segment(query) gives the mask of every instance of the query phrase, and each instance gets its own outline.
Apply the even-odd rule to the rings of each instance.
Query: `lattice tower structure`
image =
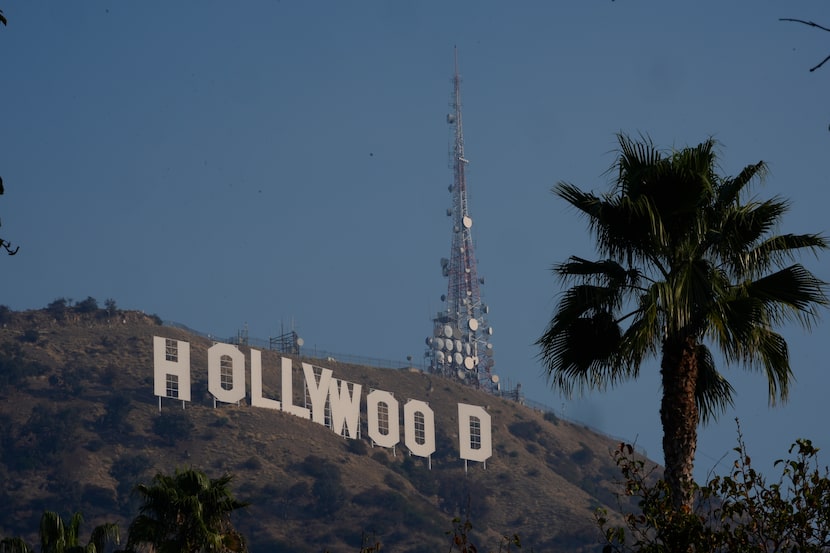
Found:
[[[472,233],[473,220],[469,212],[465,169],[469,161],[465,158],[461,107],[460,76],[458,70],[458,59],[456,50],[453,81],[452,112],[446,117],[452,133],[450,160],[453,173],[453,182],[448,188],[452,197],[452,207],[446,211],[452,220],[452,236],[450,257],[441,259],[442,275],[448,279],[447,294],[441,296],[443,308],[433,320],[433,334],[426,339],[427,349],[425,356],[429,361],[430,372],[458,380],[471,385],[491,391],[498,389],[498,377],[491,372],[494,364],[490,339],[493,332],[487,321],[488,308],[482,301],[480,286],[484,284],[484,279],[479,277]]]

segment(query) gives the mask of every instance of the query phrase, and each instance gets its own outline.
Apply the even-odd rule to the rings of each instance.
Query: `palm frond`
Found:
[[[709,349],[703,344],[697,346],[696,353],[698,376],[695,391],[695,397],[702,423],[706,424],[717,418],[719,414],[723,413],[727,407],[733,406],[733,397],[734,389],[728,381],[717,371],[714,360]]]
[[[120,533],[118,525],[114,523],[105,523],[94,528],[91,534],[89,543],[92,546],[95,553],[105,553],[107,543],[120,544]]]
[[[781,323],[795,319],[808,329],[818,315],[816,307],[828,305],[828,299],[825,293],[826,283],[820,280],[800,264],[795,264],[752,282],[746,288],[747,294],[763,303],[771,323]]]
[[[770,404],[774,405],[779,401],[786,401],[788,397],[789,385],[794,376],[789,363],[788,345],[785,339],[779,334],[767,329],[758,329],[755,344],[757,349],[745,352],[752,360],[747,359],[746,364],[752,368],[760,367],[765,374],[768,384],[768,399]]]
[[[34,553],[34,549],[21,537],[7,537],[0,540],[0,553]]]
[[[735,274],[745,275],[748,279],[762,274],[773,268],[795,260],[798,254],[805,250],[816,254],[821,250],[827,249],[828,243],[824,236],[817,234],[783,234],[770,237],[747,251],[741,252],[735,264],[741,270]]]
[[[629,374],[627,367],[619,362],[615,355],[621,338],[620,329],[609,312],[601,311],[589,316],[575,318],[567,325],[557,326],[551,325],[548,330],[537,342],[541,349],[541,361],[545,365],[550,383],[567,395],[572,394],[574,390],[599,389],[612,385]]]
[[[716,204],[722,208],[734,205],[738,203],[740,198],[740,194],[757,176],[762,182],[768,172],[767,166],[762,160],[760,162],[746,166],[736,177],[732,178],[723,179],[719,187]]]

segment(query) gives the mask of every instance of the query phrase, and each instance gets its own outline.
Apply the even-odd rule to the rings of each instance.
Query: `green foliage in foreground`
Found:
[[[234,497],[229,488],[232,476],[226,475],[216,479],[209,478],[204,472],[192,469],[178,470],[172,476],[159,473],[155,476],[151,485],[139,484],[135,489],[142,502],[139,516],[130,524],[127,551],[141,550],[149,546],[157,553],[196,553],[202,551],[245,553],[247,549],[245,538],[235,529],[230,519],[231,513],[248,505]]]
[[[622,495],[638,499],[639,512],[624,514],[624,526],[614,526],[605,511],[598,511],[597,520],[607,542],[603,553],[626,552],[665,553],[679,551],[730,553],[801,553],[824,552],[830,550],[830,475],[827,468],[819,468],[816,449],[809,440],[799,439],[789,449],[790,458],[776,461],[775,466],[781,468],[781,475],[776,481],[769,481],[752,467],[745,445],[740,437],[735,452],[738,456],[729,475],[715,477],[707,485],[694,485],[694,507],[680,512],[673,508],[668,487],[665,481],[652,478],[653,469],[648,469],[644,461],[632,457],[632,447],[622,443],[614,455],[622,473],[624,488]]]

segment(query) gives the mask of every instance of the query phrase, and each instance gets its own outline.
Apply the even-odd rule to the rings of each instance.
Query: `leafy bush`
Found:
[[[128,421],[128,416],[132,408],[130,396],[122,392],[117,392],[109,397],[105,405],[105,413],[98,419],[97,423],[100,430],[106,430],[121,433],[127,433],[132,432],[133,427]]]
[[[74,444],[81,424],[81,420],[77,411],[70,408],[58,409],[50,404],[36,404],[33,409],[27,421],[18,432],[18,443],[29,445],[19,447],[11,457],[9,465],[12,469],[23,470],[47,466],[59,460],[64,452]]]
[[[405,482],[399,477],[391,473],[387,473],[384,477],[384,483],[391,488],[398,490],[404,489]]]
[[[317,515],[326,516],[332,515],[343,506],[348,495],[346,490],[341,481],[341,477],[339,472],[328,472],[315,480],[312,489],[312,493],[315,500],[315,506],[314,510]]]
[[[64,320],[66,315],[68,300],[65,298],[58,298],[52,302],[47,305],[46,310],[49,314],[57,320],[60,321]]]
[[[91,484],[87,484],[83,489],[81,497],[81,501],[87,504],[93,510],[99,510],[106,511],[115,509],[117,505],[115,492],[111,489]]]
[[[20,341],[28,343],[35,343],[39,340],[40,336],[39,332],[35,329],[26,329],[20,337]]]
[[[225,416],[219,416],[209,425],[219,428],[228,426],[230,422],[229,418]]]
[[[260,470],[263,466],[262,461],[257,457],[251,456],[246,460],[242,463],[242,467],[249,470]]]
[[[90,296],[89,295],[86,299],[78,303],[73,309],[77,312],[83,314],[95,313],[98,309],[98,304],[96,299]]]
[[[551,411],[546,411],[543,416],[544,420],[545,420],[554,424],[558,426],[559,422],[559,420],[555,413]]]
[[[295,464],[292,468],[296,469],[314,478],[324,478],[334,474],[339,479],[341,475],[341,470],[339,466],[324,458],[314,455],[308,455],[301,463]]]
[[[584,465],[590,463],[595,457],[593,451],[584,444],[580,443],[581,448],[570,455],[570,459],[575,463],[579,465]]]
[[[13,313],[9,307],[5,305],[0,305],[0,326],[7,324],[11,319]]]
[[[348,442],[347,448],[349,452],[359,455],[366,455],[368,452],[368,448],[364,440],[356,439],[349,439]]]
[[[20,386],[28,376],[39,376],[45,374],[47,367],[39,363],[26,360],[19,343],[11,343],[4,344],[0,350],[0,386]]]
[[[789,450],[790,458],[776,461],[775,465],[781,468],[781,476],[771,483],[753,468],[745,446],[739,433],[738,446],[734,449],[738,456],[729,475],[716,477],[703,487],[693,483],[694,510],[678,510],[673,506],[668,485],[661,479],[655,481],[652,468],[647,468],[645,462],[632,456],[633,447],[622,443],[614,456],[625,480],[621,498],[634,498],[638,506],[636,512],[624,512],[625,526],[612,526],[604,510],[597,511],[597,520],[607,542],[603,552],[713,551],[757,553],[770,552],[824,552],[830,540],[830,478],[827,468],[819,468],[816,449],[809,440],[798,439]]]
[[[166,442],[167,445],[173,446],[179,438],[188,436],[193,429],[194,425],[185,411],[176,409],[172,409],[160,413],[153,423],[153,430],[156,435]]]
[[[286,496],[290,499],[294,500],[306,497],[310,494],[310,487],[306,481],[300,481],[291,486],[286,492]]]
[[[518,438],[530,441],[535,441],[542,430],[541,425],[535,420],[533,421],[518,421],[510,424],[508,428],[511,433]]]

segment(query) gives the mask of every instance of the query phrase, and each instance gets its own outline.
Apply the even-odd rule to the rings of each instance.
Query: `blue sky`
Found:
[[[226,2],[8,2],[0,5],[10,24],[0,30],[0,171],[7,189],[0,203],[3,237],[22,247],[17,257],[1,259],[5,286],[0,302],[16,309],[40,308],[57,298],[114,298],[122,308],[141,309],[218,336],[232,336],[247,323],[251,336],[266,338],[293,324],[310,348],[396,360],[421,357],[446,285],[438,262],[450,248],[448,125],[454,45],[459,48],[470,209],[485,300],[489,304],[497,375],[558,412],[640,445],[652,458],[661,459],[657,361],[643,367],[640,381],[571,400],[548,388],[533,343],[543,331],[561,289],[549,267],[573,254],[593,257],[584,222],[549,191],[560,179],[600,192],[607,188],[616,132],[646,133],[665,148],[695,144],[713,135],[720,143],[722,173],[735,174],[745,165],[764,159],[772,170],[758,195],[784,195],[794,202],[783,231],[829,233],[827,157],[830,146],[830,67],[807,72],[830,52],[830,33],[777,19],[796,16],[830,26],[830,5],[826,1],[690,2],[631,1],[493,2],[270,1]],[[810,437],[830,455],[826,404],[828,316],[810,333],[787,328],[796,380],[789,404],[769,410],[763,375],[723,368],[739,392],[735,407],[701,433],[696,472],[702,477],[734,446],[737,415],[757,466],[766,471],[796,437]],[[803,259],[820,277],[830,281],[830,257]]]

